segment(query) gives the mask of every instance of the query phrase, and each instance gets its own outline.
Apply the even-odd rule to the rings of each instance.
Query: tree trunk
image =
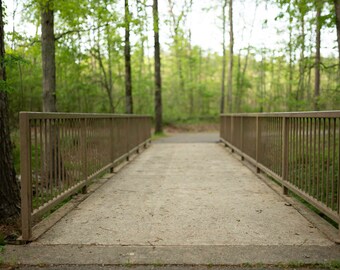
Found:
[[[16,180],[12,154],[12,149],[10,137],[8,106],[8,99],[6,89],[0,89],[0,142],[1,140],[0,149],[0,220],[0,224],[6,221],[10,218],[18,218],[20,211],[20,204],[19,189]],[[6,80],[6,71],[4,58],[5,56],[4,31],[3,6],[2,0],[0,0],[0,80],[4,83]]]
[[[228,104],[228,110],[230,114],[232,111],[232,92],[233,64],[233,50],[234,42],[233,23],[233,4],[232,6],[233,0],[229,0],[229,15],[230,33],[230,37],[229,52],[229,56],[228,75],[228,100],[227,98]]]
[[[340,76],[340,0],[334,0],[334,4],[336,16],[336,22],[337,34],[338,52],[338,72]],[[338,83],[340,80],[339,75],[338,77]]]
[[[298,106],[299,109],[301,105],[300,102],[304,99],[305,91],[305,16],[304,12],[300,9],[300,20],[301,26],[300,24],[301,30],[301,49],[299,65],[299,85],[298,90],[296,94],[296,99]]]
[[[189,71],[188,78],[190,83],[189,84],[189,113],[190,117],[193,117],[194,113],[194,79],[193,72],[194,68],[193,57],[193,53],[191,45],[191,30],[189,30],[188,47],[188,53]]]
[[[316,45],[315,66],[315,75],[314,96],[314,110],[319,110],[319,105],[320,85],[320,65],[321,57],[320,53],[321,39],[321,20],[320,22],[321,17],[322,5],[321,1],[317,0],[316,3]]]
[[[226,24],[226,12],[227,0],[225,0],[223,4],[222,13],[222,24],[223,22],[222,29],[223,33],[222,48],[223,52],[222,55],[222,71],[221,90],[221,94],[220,109],[220,113],[223,114],[225,109],[225,81],[226,61],[226,48],[225,44]]]
[[[111,39],[109,34],[108,27],[107,28],[107,41],[108,59],[108,79],[109,91],[108,95],[110,103],[111,113],[115,113],[114,99],[113,86],[113,79],[112,68],[111,43]]]
[[[163,131],[162,114],[162,102],[161,85],[162,87],[161,80],[161,64],[160,53],[159,30],[159,25],[158,4],[158,0],[153,0],[153,16],[154,24],[153,22],[154,28],[154,54],[155,62],[154,66],[155,72],[154,74],[155,78],[155,133],[160,133]]]
[[[238,58],[237,77],[237,85],[235,101],[235,110],[233,111],[240,112],[241,112],[241,108],[243,97],[245,93],[245,89],[246,90],[244,85],[246,76],[246,72],[250,53],[251,45],[249,42],[246,50],[247,52],[242,70],[242,74],[241,72],[241,53],[242,49],[239,50]],[[252,37],[252,35],[256,18],[257,11],[259,3],[259,0],[256,0],[255,5],[255,9],[250,31],[249,36]]]
[[[130,18],[129,5],[129,1],[125,0],[125,43],[124,47],[125,65],[125,90],[126,104],[126,108],[125,110],[127,114],[132,114],[133,112],[132,88],[131,66],[131,57],[130,36]]]
[[[183,49],[181,45],[182,39],[180,25],[184,23],[183,22],[184,14],[182,10],[181,14],[176,18],[174,11],[174,5],[172,0],[168,0],[169,6],[169,12],[172,19],[173,29],[172,37],[175,45],[175,54],[177,67],[179,83],[179,87],[180,93],[184,93],[186,92],[186,88],[185,79],[183,74],[182,51]],[[175,104],[180,102],[177,97],[179,96],[175,93],[175,88],[173,88],[173,95]]]
[[[56,99],[56,73],[55,50],[54,19],[54,12],[52,8],[53,4],[53,0],[47,0],[41,8],[41,35],[43,82],[43,112],[57,112]],[[66,178],[67,174],[63,164],[63,159],[61,154],[59,158],[59,154],[60,134],[58,126],[55,122],[51,121],[45,125],[48,131],[48,139],[45,143],[44,164],[45,168],[44,169],[45,174],[43,177],[49,181],[54,181],[54,179],[60,179],[61,173]]]
[[[57,112],[56,103],[56,77],[55,54],[55,48],[54,25],[54,12],[50,7],[53,1],[49,0],[42,8],[41,13],[41,28],[42,58],[43,80],[43,112]]]
[[[289,65],[288,92],[288,100],[287,105],[288,111],[292,111],[292,99],[293,93],[292,95],[293,89],[293,48],[292,41],[293,43],[292,34],[292,22],[291,7],[291,3],[289,3],[289,11],[288,9],[289,15],[289,47]]]

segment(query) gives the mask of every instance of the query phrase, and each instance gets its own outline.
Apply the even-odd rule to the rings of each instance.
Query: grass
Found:
[[[153,133],[151,137],[151,139],[152,141],[167,137],[169,136],[164,132],[160,132],[162,133]]]

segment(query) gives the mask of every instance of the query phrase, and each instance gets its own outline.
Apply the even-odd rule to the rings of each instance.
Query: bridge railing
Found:
[[[220,122],[220,139],[234,151],[239,153],[242,159],[246,159],[256,167],[258,172],[262,171],[274,179],[282,185],[285,194],[290,190],[318,209],[339,224],[340,220],[340,161],[339,157],[340,149],[340,111],[325,111],[323,112],[279,113],[245,114],[229,114],[221,115]]]
[[[151,117],[147,116],[127,115],[97,114],[42,113],[21,112],[20,117],[20,133],[21,199],[22,227],[22,240],[29,240],[32,235],[32,225],[34,220],[40,217],[64,200],[73,194],[80,191],[86,192],[86,188],[91,180],[97,177],[106,171],[113,168],[124,159],[128,159],[131,154],[139,151],[140,147],[145,147],[150,140],[151,132]]]

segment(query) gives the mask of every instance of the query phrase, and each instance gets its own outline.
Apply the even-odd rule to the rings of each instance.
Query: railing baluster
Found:
[[[282,147],[282,191],[284,195],[287,195],[288,194],[288,190],[286,186],[284,185],[284,181],[287,181],[288,171],[288,160],[289,150],[288,152],[289,144],[289,118],[285,117],[283,118],[282,133],[283,134]]]

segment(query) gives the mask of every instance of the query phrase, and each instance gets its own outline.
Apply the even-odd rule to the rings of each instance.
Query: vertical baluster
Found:
[[[330,171],[329,173],[330,165],[330,158],[331,140],[331,120],[332,119],[328,118],[328,125],[327,130],[328,134],[327,145],[327,164],[326,175],[327,173],[326,182],[326,205],[329,206],[329,197],[330,179]]]
[[[43,120],[41,119],[39,119],[39,133],[40,155],[40,178],[42,190],[42,196],[41,194],[42,199],[42,203],[43,205],[46,201],[46,194],[45,190],[46,184],[46,180],[44,176],[45,175],[44,160],[44,153],[43,134]]]
[[[285,186],[283,182],[287,180],[288,174],[288,162],[289,150],[288,152],[289,144],[289,119],[286,117],[283,118],[282,129],[282,133],[283,137],[282,144],[282,191],[284,195],[287,195],[288,194],[288,190]]]
[[[325,118],[322,118],[323,122],[322,129],[323,136],[322,151],[322,158],[321,177],[322,178],[321,185],[321,202],[324,202],[325,192],[325,184],[324,173],[325,167],[324,169],[325,153],[326,136],[325,131],[326,133],[326,122]]]
[[[317,157],[316,153],[317,145],[317,118],[314,118],[313,121],[313,171],[312,175],[313,183],[313,195],[317,197],[317,184],[316,173]]]
[[[35,198],[36,208],[38,208],[41,204],[42,206],[41,196],[40,185],[38,177],[38,161],[39,163],[38,154],[38,147],[37,128],[37,124],[38,120],[34,119],[36,120],[31,121],[33,122],[34,138],[34,148],[33,146],[34,152],[34,164],[33,162],[34,174],[35,192]]]
[[[313,137],[313,118],[310,118],[309,121],[309,172],[308,176],[309,184],[309,188],[308,193],[313,196],[312,190],[313,186],[312,177],[312,163],[313,154],[312,156],[313,148],[313,143],[312,145]]]
[[[305,158],[304,174],[305,176],[305,187],[304,191],[307,193],[308,193],[309,185],[308,173],[309,165],[309,118],[305,118],[305,156],[304,154]]]
[[[338,219],[340,222],[340,155],[339,157],[340,153],[340,119],[339,117],[337,121],[338,123],[338,139],[337,137],[338,147],[337,164],[338,169],[337,174],[337,212],[339,217]],[[340,225],[338,231],[339,233],[339,237],[340,235]]]
[[[61,142],[60,133],[61,127],[61,123],[62,119],[58,119],[57,122],[57,142],[57,160],[58,160],[57,164],[58,176],[58,180],[60,188],[60,192],[62,192],[65,190],[65,186],[62,180],[62,171],[61,173],[62,167],[62,159],[60,151],[61,145],[60,147]]]
[[[294,117],[293,119],[294,123],[294,139],[293,143],[294,147],[293,160],[292,158],[293,165],[293,169],[294,167],[292,174],[292,182],[295,186],[297,183],[297,118]]]
[[[320,169],[321,163],[321,118],[317,118],[317,134],[316,132],[317,139],[317,143],[316,156],[317,154],[316,163],[316,170],[317,188],[317,199],[320,200],[321,196],[321,179],[320,175],[321,173]]]
[[[334,208],[335,186],[335,177],[336,159],[335,153],[336,151],[336,118],[333,118],[333,141],[332,146],[333,144],[332,151],[332,175],[331,180],[332,178],[331,195],[331,209],[333,210],[337,210]]]

